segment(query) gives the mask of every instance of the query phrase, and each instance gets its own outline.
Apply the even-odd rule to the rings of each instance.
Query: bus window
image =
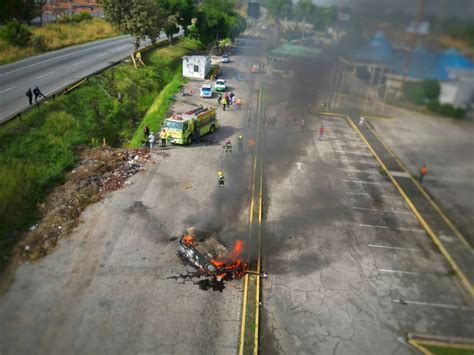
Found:
[[[188,129],[188,122],[183,122],[183,131],[187,131]]]

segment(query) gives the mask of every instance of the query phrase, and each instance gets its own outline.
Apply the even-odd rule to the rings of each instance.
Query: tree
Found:
[[[187,34],[188,28],[192,23],[192,19],[196,16],[196,7],[193,0],[157,0],[161,5],[170,15],[175,15],[177,24],[183,28],[185,35]]]
[[[32,19],[39,15],[40,15],[40,4],[43,2],[38,2],[34,0],[3,0],[0,10],[0,21],[5,22],[9,20],[15,19],[19,21],[25,21],[29,25]]]
[[[135,50],[139,49],[141,40],[147,37],[154,41],[159,37],[164,21],[162,10],[155,1],[151,0],[103,0],[103,5],[107,20],[120,31],[132,35],[135,39]]]
[[[296,10],[299,19],[301,19],[303,23],[302,28],[303,26],[302,35],[304,38],[306,21],[307,18],[312,16],[314,12],[315,8],[315,6],[312,1],[313,0],[300,0],[298,3]]]
[[[234,38],[245,29],[246,25],[245,19],[234,12],[234,4],[232,0],[203,0],[203,1],[198,8],[196,28],[200,39],[203,43],[211,45],[222,39],[229,37]]]
[[[267,0],[267,6],[268,16],[273,19],[275,23],[274,30],[274,41],[276,42],[278,38],[280,29],[280,21],[283,17],[287,16],[291,13],[292,9],[292,4],[291,0]]]
[[[164,22],[163,26],[163,30],[165,33],[169,41],[170,46],[172,43],[174,33],[175,34],[179,32],[178,22],[177,15],[168,15]]]

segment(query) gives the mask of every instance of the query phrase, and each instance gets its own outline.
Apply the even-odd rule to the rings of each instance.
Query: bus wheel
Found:
[[[215,132],[215,127],[213,124],[210,128],[210,132],[211,134]]]
[[[193,139],[192,135],[190,135],[187,137],[186,144],[192,144]]]

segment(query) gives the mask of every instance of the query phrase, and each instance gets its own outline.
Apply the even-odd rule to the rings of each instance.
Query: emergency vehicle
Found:
[[[184,145],[185,144],[191,144],[196,137],[193,136],[198,132],[200,137],[208,133],[213,133],[219,126],[219,121],[217,120],[215,108],[207,108],[199,107],[195,109],[181,114],[174,115],[165,120],[164,126],[160,134],[160,138],[165,139],[172,143]]]

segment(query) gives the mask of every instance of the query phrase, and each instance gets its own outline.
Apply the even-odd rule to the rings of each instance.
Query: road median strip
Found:
[[[239,355],[248,354],[258,354],[259,350],[259,322],[260,316],[261,260],[261,243],[262,231],[263,209],[263,155],[261,154],[262,140],[260,136],[261,131],[260,126],[261,124],[260,119],[262,107],[261,101],[262,95],[261,87],[259,91],[257,114],[257,130],[256,137],[257,143],[256,154],[253,165],[253,175],[251,193],[251,199],[249,213],[249,245],[254,235],[257,237],[257,258],[255,262],[248,265],[254,266],[256,270],[251,270],[245,275],[242,306]]]

